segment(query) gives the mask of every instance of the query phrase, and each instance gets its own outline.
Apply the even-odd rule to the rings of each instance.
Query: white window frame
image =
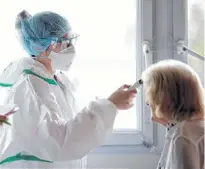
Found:
[[[173,59],[179,60],[184,62],[187,63],[187,58],[188,60],[187,53],[185,53],[181,55],[179,55],[178,50],[178,46],[180,42],[183,42],[186,47],[188,44],[188,18],[187,14],[188,8],[188,4],[187,0],[173,0],[173,34],[173,38],[175,43],[173,44],[175,51],[178,51],[173,54]]]

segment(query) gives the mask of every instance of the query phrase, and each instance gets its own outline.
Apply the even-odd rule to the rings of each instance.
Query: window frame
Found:
[[[174,41],[172,42],[174,48],[176,52],[178,50],[178,44],[179,42],[183,42],[185,46],[188,46],[188,0],[172,0],[173,2],[173,9],[172,7],[173,13],[172,11],[173,15],[173,39]],[[179,60],[185,63],[188,63],[188,57],[187,53],[185,53],[181,55],[177,54],[179,53],[175,52],[173,56],[173,59]]]

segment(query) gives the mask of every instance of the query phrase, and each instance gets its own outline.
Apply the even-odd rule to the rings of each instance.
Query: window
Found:
[[[115,90],[125,83],[132,84],[136,81],[136,71],[141,71],[136,68],[136,4],[136,0],[102,0],[104,1],[87,0],[86,3],[84,1],[72,1],[73,9],[79,9],[79,12],[74,11],[70,11],[73,15],[73,22],[71,22],[75,31],[77,31],[81,36],[77,44],[77,57],[70,73],[71,76],[75,74],[79,81],[79,85],[77,94],[81,100],[82,107],[92,100],[96,97],[101,98],[106,98]],[[129,110],[120,112],[117,117],[114,126],[114,130],[113,137],[109,138],[106,144],[127,144],[134,143],[135,138],[132,139],[140,129],[139,112],[137,108],[141,105],[135,103],[135,106]],[[80,8],[79,2],[84,3]],[[92,3],[92,6],[87,5]],[[79,17],[76,19],[76,15]]]
[[[27,55],[24,51],[15,37],[14,25],[17,14],[22,10],[28,10],[32,15],[41,11],[51,10],[67,17],[74,31],[80,34],[80,38],[77,44],[77,57],[68,75],[73,78],[77,77],[79,84],[77,95],[80,97],[80,105],[83,106],[96,97],[107,97],[118,88],[125,83],[132,84],[139,78],[143,69],[142,65],[143,61],[141,51],[141,47],[142,31],[141,27],[142,12],[141,8],[142,6],[141,1],[131,0],[78,0],[64,0],[60,1],[37,0],[33,1],[21,0],[17,1],[3,0],[0,7],[1,14],[0,15],[2,21],[4,21],[0,28],[0,35],[2,39],[0,43],[1,52],[1,71],[13,60]],[[116,144],[121,145],[133,144],[132,145],[140,144],[143,131],[148,131],[149,135],[152,136],[152,131],[145,127],[151,125],[143,118],[147,118],[142,113],[143,108],[142,91],[137,95],[135,107],[127,111],[120,112],[115,122],[113,136],[111,136],[105,144],[110,145]],[[152,17],[151,13],[145,16],[150,18],[145,19],[146,31],[152,32],[152,28],[150,20]],[[147,1],[144,6],[147,12],[152,9],[151,2]],[[152,35],[148,34],[147,38]],[[36,6],[37,3],[41,5]]]
[[[135,18],[136,8],[135,0],[125,1],[127,0],[109,0],[97,1],[89,0],[85,2],[92,5],[93,9],[89,7],[89,12],[83,12],[78,14],[79,18],[78,22],[76,21],[76,28],[75,30],[79,32],[81,36],[77,45],[78,57],[76,60],[76,67],[77,77],[80,79],[79,92],[85,96],[85,102],[92,100],[95,96],[102,97],[107,97],[115,90],[125,83],[134,83],[136,79],[136,42],[136,16]],[[136,107],[134,107],[128,111],[120,112],[116,120],[114,128],[118,131],[127,130],[136,130],[137,126]]]
[[[187,1],[188,3],[188,47],[192,50],[203,56],[204,56],[204,3],[205,1],[203,0],[189,0]],[[188,55],[188,64],[194,68],[195,70],[199,75],[203,85],[204,83],[204,63],[203,61],[196,58],[194,56]]]

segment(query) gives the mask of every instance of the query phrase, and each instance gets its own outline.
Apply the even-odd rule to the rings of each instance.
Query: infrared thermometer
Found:
[[[139,86],[143,84],[143,82],[140,78],[140,80],[138,80],[135,84],[130,87],[129,86],[129,90],[139,89],[137,88],[141,87]]]

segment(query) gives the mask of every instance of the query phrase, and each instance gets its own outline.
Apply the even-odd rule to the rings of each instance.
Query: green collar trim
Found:
[[[53,85],[57,85],[57,82],[53,79],[46,78],[37,74],[31,70],[30,69],[26,69],[22,72],[26,74],[30,74],[36,76],[41,79],[48,83],[49,84]],[[4,83],[0,82],[0,86],[3,87],[12,87],[13,85],[14,84]]]
[[[29,161],[38,161],[42,162],[53,163],[52,161],[44,160],[41,159],[31,155],[21,155],[21,153],[16,154],[15,156],[11,156],[1,161],[0,160],[0,165],[7,164],[5,163],[10,163],[16,161],[22,160]]]
[[[53,79],[46,78],[41,76],[37,74],[31,70],[29,69],[25,69],[23,72],[27,74],[35,75],[36,76],[43,80],[49,84],[53,85],[57,85],[57,82]]]

